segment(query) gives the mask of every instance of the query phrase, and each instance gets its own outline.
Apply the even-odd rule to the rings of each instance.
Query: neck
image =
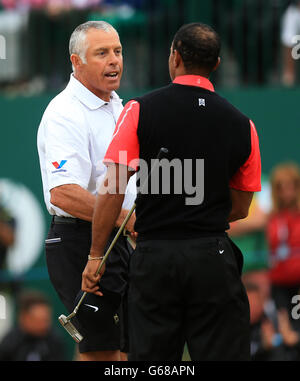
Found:
[[[203,77],[209,79],[210,74],[205,71],[194,71],[190,72],[186,72],[185,75],[194,75]]]
[[[178,76],[190,75],[194,75],[203,77],[209,79],[210,73],[206,72],[208,71],[203,69],[191,70],[186,70],[184,66],[182,67],[178,67],[176,71],[175,72],[175,78]]]
[[[104,92],[98,89],[93,87],[89,82],[74,72],[74,78],[75,78],[84,86],[95,95],[102,100],[106,102],[109,102],[111,97],[111,91],[109,92]]]

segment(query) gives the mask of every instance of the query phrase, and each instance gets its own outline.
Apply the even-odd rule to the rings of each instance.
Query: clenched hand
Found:
[[[98,275],[96,275],[96,273],[100,264],[101,264],[101,260],[89,260],[87,263],[85,268],[82,274],[82,287],[81,285],[82,291],[83,291],[96,294],[96,295],[103,296],[103,295],[99,290],[99,282],[105,270],[105,264],[103,264],[100,271]]]

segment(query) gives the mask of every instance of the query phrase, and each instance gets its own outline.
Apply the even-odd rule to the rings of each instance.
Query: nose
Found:
[[[112,51],[109,56],[109,65],[115,66],[119,64],[119,62],[120,58],[118,57],[114,51]]]

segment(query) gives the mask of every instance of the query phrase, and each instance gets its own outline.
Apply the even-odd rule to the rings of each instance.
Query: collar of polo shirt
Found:
[[[174,79],[173,83],[183,85],[200,87],[210,91],[214,92],[214,87],[208,78],[203,77],[198,75],[190,75],[189,74],[185,75],[179,76]]]
[[[75,78],[73,74],[71,74],[70,81],[68,85],[69,88],[72,92],[78,99],[78,100],[90,109],[93,110],[97,109],[109,103],[101,99],[94,94],[89,90],[79,81]],[[112,90],[111,97],[111,101],[114,102],[122,103],[122,99],[120,99],[116,92]]]

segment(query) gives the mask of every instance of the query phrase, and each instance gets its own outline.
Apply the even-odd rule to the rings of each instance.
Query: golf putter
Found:
[[[86,296],[88,292],[84,292],[82,296],[75,307],[72,313],[67,316],[63,315],[65,314],[60,315],[58,319],[60,323],[66,330],[74,340],[78,343],[82,341],[83,337],[70,320],[76,316],[77,312]],[[98,275],[102,268],[107,258],[125,227],[136,207],[135,202],[125,218],[114,238],[106,252],[95,274]],[[168,153],[168,149],[164,148],[161,148],[158,154],[156,161],[151,170],[145,182],[140,190],[137,195],[142,192],[143,188],[147,185],[150,178],[151,174],[156,166],[163,155]]]

